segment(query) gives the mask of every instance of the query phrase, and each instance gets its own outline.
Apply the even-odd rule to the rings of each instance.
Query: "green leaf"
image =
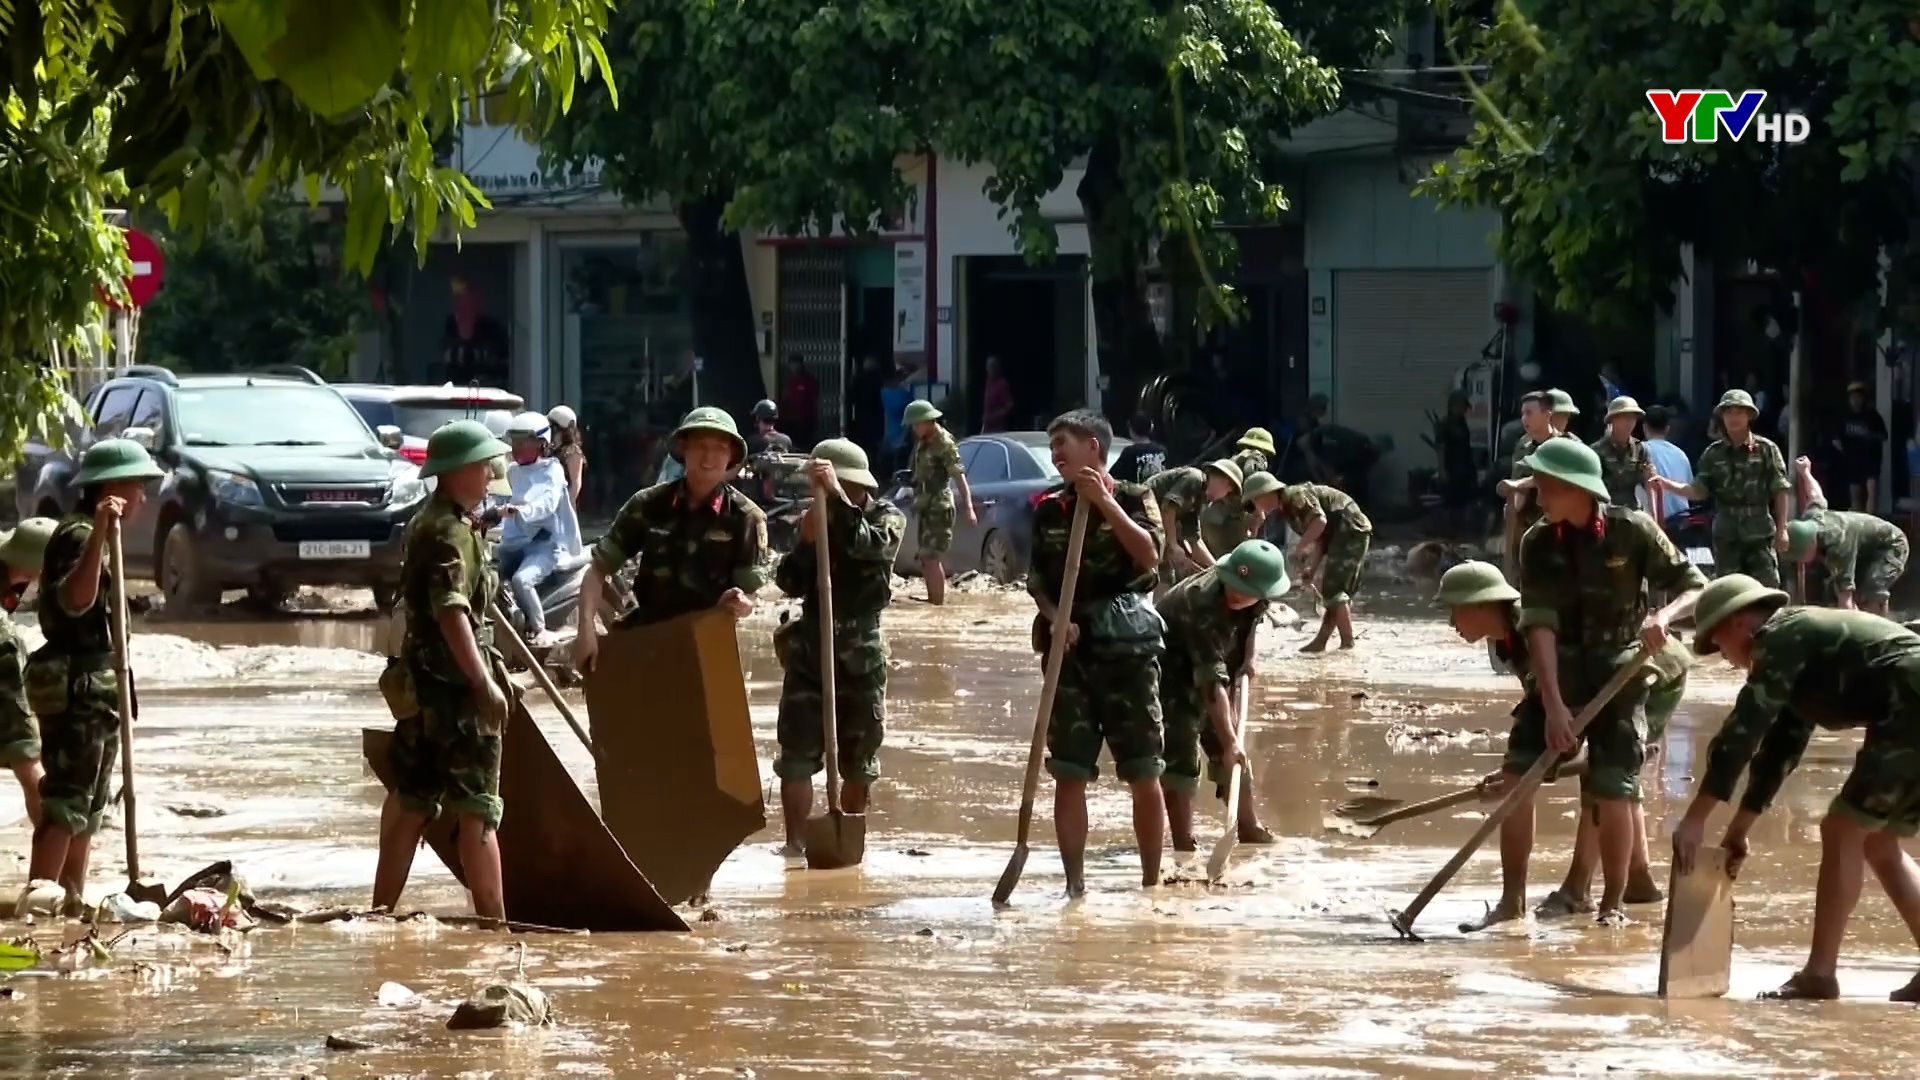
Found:
[[[367,104],[393,77],[401,62],[403,49],[401,0],[286,0],[286,32],[265,54],[278,79],[306,106],[322,117],[338,119]],[[424,78],[448,73],[427,71]]]
[[[34,967],[40,960],[40,951],[31,941],[22,942],[0,942],[0,970],[21,970]]]
[[[406,35],[404,59],[408,69],[416,72],[441,74],[463,80],[470,78],[484,59],[492,40],[492,13],[488,0],[413,0],[413,19]]]

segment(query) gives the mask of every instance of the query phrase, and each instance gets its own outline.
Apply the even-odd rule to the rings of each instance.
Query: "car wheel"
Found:
[[[165,538],[158,577],[165,610],[177,612],[190,612],[197,608],[217,606],[222,592],[217,585],[207,581],[200,566],[195,543],[188,525],[181,521],[172,526]]]
[[[983,545],[981,560],[981,568],[997,582],[1004,585],[1011,585],[1018,579],[1019,572],[1014,555],[1004,533],[998,529],[989,533]]]
[[[398,606],[400,590],[398,584],[375,584],[372,590],[376,609],[382,613],[390,612]]]
[[[247,600],[249,604],[263,611],[270,612],[279,611],[293,596],[296,590],[282,585],[273,584],[250,586],[247,590]]]

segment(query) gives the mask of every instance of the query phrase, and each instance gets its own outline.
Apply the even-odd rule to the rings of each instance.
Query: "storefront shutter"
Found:
[[[777,348],[781,365],[791,354],[801,354],[818,385],[818,415],[811,419],[812,433],[818,438],[841,434],[845,421],[847,249],[843,246],[795,245],[779,248],[779,270]],[[789,428],[800,428],[795,418],[787,418]]]
[[[1392,435],[1394,450],[1384,456],[1373,478],[1373,498],[1387,504],[1406,502],[1408,470],[1436,465],[1436,457],[1422,438],[1431,434],[1425,411],[1440,413],[1461,369],[1475,362],[1494,329],[1490,290],[1492,274],[1490,269],[1448,270],[1336,271],[1334,276],[1333,421],[1371,436]]]

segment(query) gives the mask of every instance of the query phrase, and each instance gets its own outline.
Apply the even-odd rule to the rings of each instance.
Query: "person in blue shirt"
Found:
[[[550,646],[555,639],[547,627],[537,588],[560,568],[578,562],[583,551],[578,523],[574,515],[562,464],[546,455],[547,417],[529,411],[513,418],[506,431],[513,454],[507,477],[511,490],[510,501],[500,507],[502,535],[496,554],[502,577],[507,580],[519,610],[523,630],[533,645]]]

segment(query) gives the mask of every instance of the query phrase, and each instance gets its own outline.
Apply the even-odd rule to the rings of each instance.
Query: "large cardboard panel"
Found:
[[[1672,872],[1662,945],[1658,992],[1661,997],[1680,999],[1718,998],[1729,992],[1734,926],[1733,879],[1728,873],[1729,854],[1724,848],[1701,848],[1691,872],[1683,875],[1677,868]]]
[[[507,914],[510,920],[558,928],[599,932],[689,930],[687,925],[627,857],[522,705],[518,706],[504,739],[501,792],[507,808],[498,834]],[[427,829],[426,839],[445,865],[464,883],[451,818],[444,814]],[[363,728],[363,753],[384,786],[393,787],[386,753],[392,734],[389,729]]]
[[[649,626],[615,630],[602,638],[597,661],[584,687],[595,745],[601,808],[608,827],[634,862],[669,903],[680,904],[696,895],[738,845],[766,826],[759,768],[733,617],[715,609]]]

